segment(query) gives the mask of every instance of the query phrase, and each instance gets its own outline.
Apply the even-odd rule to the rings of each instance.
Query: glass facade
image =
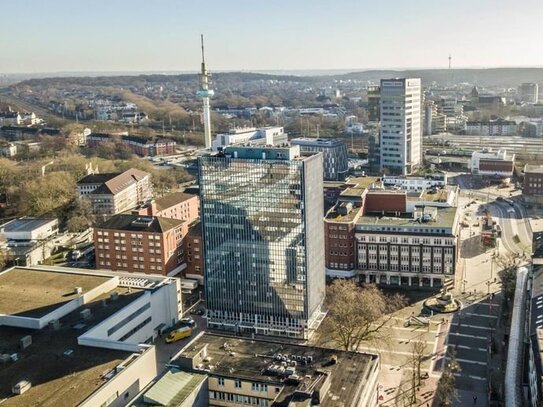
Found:
[[[325,292],[322,166],[322,154],[299,158],[294,147],[264,148],[231,147],[226,149],[224,154],[200,157],[199,172],[205,267],[205,285],[208,314],[208,325],[213,328],[224,329],[240,332],[286,336],[306,337],[312,323],[319,315]]]

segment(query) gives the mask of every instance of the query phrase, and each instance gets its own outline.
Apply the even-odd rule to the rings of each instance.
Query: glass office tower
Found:
[[[307,338],[322,319],[321,308],[325,295],[324,240],[323,215],[323,162],[321,153],[301,157],[299,146],[281,147],[227,147],[223,153],[199,158],[199,178],[204,249],[205,285],[209,327],[233,331],[237,333],[285,336]]]

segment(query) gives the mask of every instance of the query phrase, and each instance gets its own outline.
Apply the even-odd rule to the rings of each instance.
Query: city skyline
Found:
[[[437,4],[424,0],[415,5],[394,1],[377,5],[367,1],[344,0],[333,4],[321,1],[288,3],[284,0],[268,4],[266,8],[240,0],[225,4],[214,1],[201,5],[168,0],[152,7],[140,0],[89,3],[85,4],[56,0],[42,4],[34,0],[28,0],[21,4],[3,4],[4,14],[16,17],[4,20],[0,30],[0,73],[95,72],[162,72],[197,71],[200,58],[199,34],[206,35],[207,59],[210,71],[331,70],[356,70],[392,68],[447,68],[450,53],[453,67],[543,66],[543,59],[538,52],[537,39],[543,35],[543,28],[536,21],[543,10],[543,4],[533,0],[525,0],[522,8],[508,0],[468,2],[464,0],[449,4]],[[25,7],[33,12],[18,18]]]

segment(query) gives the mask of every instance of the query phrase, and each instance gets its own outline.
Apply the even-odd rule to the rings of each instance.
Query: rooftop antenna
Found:
[[[197,92],[197,96],[201,97],[203,101],[203,110],[204,132],[205,147],[207,150],[211,149],[211,127],[210,104],[210,98],[214,95],[214,91],[211,89],[209,89],[210,79],[211,74],[208,74],[207,69],[205,62],[204,43],[204,38],[202,33],[201,38],[201,50],[202,54],[201,73],[199,74],[199,78],[200,86]]]

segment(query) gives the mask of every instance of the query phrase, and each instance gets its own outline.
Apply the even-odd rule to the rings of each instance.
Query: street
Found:
[[[494,370],[499,368],[499,364],[493,363],[491,349],[501,346],[501,332],[498,324],[501,313],[501,289],[497,275],[500,268],[498,257],[529,253],[531,248],[531,232],[525,209],[519,204],[520,192],[509,188],[498,189],[494,186],[482,185],[474,178],[467,176],[459,176],[458,183],[462,190],[458,205],[463,216],[467,216],[472,223],[480,220],[486,206],[502,229],[501,237],[497,239],[496,248],[486,247],[481,243],[479,228],[464,228],[461,232],[462,248],[460,256],[463,262],[460,284],[455,287],[454,294],[463,304],[462,310],[451,316],[449,332],[447,338],[447,348],[454,347],[460,370],[456,375],[456,387],[459,397],[453,406],[458,407],[469,405],[488,406],[489,394],[489,382]],[[443,368],[448,361],[444,359],[439,367]],[[506,198],[513,202],[513,205],[500,198]],[[468,206],[474,199],[476,203]]]

